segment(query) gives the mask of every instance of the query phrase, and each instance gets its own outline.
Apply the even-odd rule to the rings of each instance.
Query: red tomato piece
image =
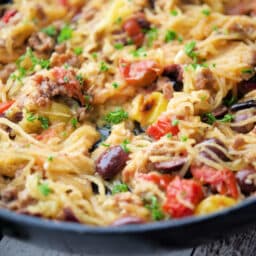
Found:
[[[157,76],[161,74],[161,69],[159,64],[152,60],[144,60],[131,63],[123,60],[120,63],[119,68],[120,72],[124,79],[129,85],[140,86],[145,86],[150,85],[156,80]]]
[[[194,177],[194,178],[198,180],[204,184],[208,184],[212,186],[214,188],[220,193],[224,195],[228,195],[231,196],[236,199],[239,195],[237,183],[235,177],[235,176],[232,171],[228,170],[229,169],[217,170],[215,169],[206,165],[201,166],[197,166],[193,165],[195,166],[191,166],[191,172]]]
[[[0,103],[0,114],[4,113],[4,112],[10,108],[14,103],[16,101],[8,101],[10,102]]]
[[[143,173],[139,174],[139,178],[142,178],[148,181],[152,182],[156,184],[162,189],[166,190],[170,182],[173,180],[173,176],[166,174],[158,174],[156,173],[142,174]]]
[[[144,39],[144,35],[143,31],[138,22],[135,18],[130,18],[124,23],[123,28],[127,34],[132,40],[134,44],[138,47],[140,47],[143,43]]]
[[[163,210],[167,213],[174,218],[179,218],[192,215],[197,204],[202,200],[204,196],[202,187],[199,183],[194,180],[183,179],[178,176],[176,176],[169,184],[167,188],[166,197],[167,197],[166,201],[163,206]]]
[[[179,131],[179,129],[177,125],[172,125],[171,122],[170,118],[166,117],[160,117],[156,123],[149,126],[146,132],[148,135],[152,137],[156,140],[160,139],[163,136],[169,133],[173,135],[177,135]]]
[[[9,10],[5,12],[5,13],[1,19],[3,22],[7,24],[9,22],[10,18],[14,16],[17,12],[17,10]]]

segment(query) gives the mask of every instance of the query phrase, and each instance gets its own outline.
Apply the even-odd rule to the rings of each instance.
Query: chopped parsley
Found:
[[[186,142],[188,139],[189,138],[185,135],[182,135],[180,138],[180,139],[182,142]]]
[[[98,55],[96,52],[94,52],[91,54],[94,59],[97,59]]]
[[[204,16],[209,16],[211,13],[209,9],[203,9],[202,12],[202,14],[206,15]]]
[[[116,24],[121,24],[122,22],[122,17],[118,17],[115,21]]]
[[[49,187],[47,183],[40,183],[42,184],[38,184],[38,189],[42,195],[47,196],[53,191],[49,188]]]
[[[129,191],[129,189],[127,185],[128,184],[122,183],[118,183],[114,185],[112,189],[112,193],[113,195],[115,194]]]
[[[83,48],[82,47],[78,47],[74,49],[74,53],[77,55],[81,55],[83,52]]]
[[[46,159],[50,162],[54,161],[53,160],[53,156],[50,156]]]
[[[203,116],[203,120],[207,123],[211,125],[215,122],[216,122],[216,120],[215,116],[211,113],[205,113]]]
[[[38,119],[41,123],[41,127],[44,129],[48,129],[49,127],[49,119],[47,117],[39,116]]]
[[[81,74],[77,74],[79,75],[76,75],[76,79],[80,84],[81,85],[85,84],[84,83],[84,80],[82,75]]]
[[[168,30],[165,36],[165,42],[167,42],[167,43],[176,39],[177,37],[177,33],[175,31],[169,30]]]
[[[148,47],[152,47],[154,41],[157,39],[158,35],[158,29],[156,28],[152,28],[150,29],[146,32],[147,36],[147,45]]]
[[[13,73],[11,76],[12,79],[21,81],[22,78],[26,75],[28,71],[33,72],[34,72],[35,68],[37,65],[41,66],[42,69],[49,69],[50,65],[50,61],[48,60],[40,59],[36,57],[31,49],[32,48],[27,48],[27,49],[26,53],[19,57],[16,63],[18,70],[18,74]],[[29,57],[32,65],[30,69],[28,70],[27,70],[22,66],[22,62]]]
[[[246,69],[242,69],[241,72],[243,74],[253,74],[254,72],[254,70],[250,68],[244,68]]]
[[[57,31],[55,27],[53,26],[49,26],[47,27],[42,29],[42,32],[51,37],[53,37],[57,35]]]
[[[179,124],[179,120],[178,119],[174,119],[172,122],[173,127],[174,126],[177,126]]]
[[[231,114],[226,114],[223,118],[218,121],[226,123],[228,122],[231,122],[234,118],[235,117]]]
[[[28,113],[27,117],[26,118],[27,121],[32,122],[36,120],[37,119],[36,115],[35,115],[32,113]]]
[[[161,220],[165,217],[164,214],[161,209],[156,196],[152,196],[149,200],[150,202],[144,206],[151,212],[151,215],[152,219],[156,221]]]
[[[114,46],[115,49],[120,50],[124,48],[124,45],[121,43],[116,43]]]
[[[169,139],[171,139],[173,135],[170,133],[169,133],[165,136]]]
[[[194,50],[195,50],[196,44],[196,42],[194,41],[192,41],[188,43],[184,46],[184,50],[187,55],[188,56],[194,60],[196,60],[197,56],[197,55]]]
[[[207,113],[203,115],[203,121],[211,125],[217,121],[225,123],[230,122],[234,119],[234,116],[231,114],[227,114],[221,119],[216,119],[216,117],[211,113]]]
[[[72,38],[73,30],[70,26],[71,25],[67,25],[67,23],[61,30],[59,36],[57,37],[57,41],[58,43],[62,43]]]
[[[170,13],[172,16],[177,16],[178,15],[178,11],[174,9],[175,10],[171,10]]]
[[[113,82],[112,85],[116,90],[119,86],[120,85],[116,82]]]
[[[63,79],[64,82],[67,83],[69,82],[69,78],[65,76]]]
[[[130,150],[127,145],[130,144],[130,141],[126,139],[122,142],[121,146],[123,150],[127,153],[131,152],[130,151]]]
[[[104,62],[101,62],[100,65],[100,70],[101,72],[105,72],[109,70],[109,69],[108,65]]]
[[[141,47],[131,52],[131,54],[135,57],[146,57],[147,55],[146,51],[144,47]]]
[[[77,118],[73,118],[72,117],[71,122],[73,128],[77,128],[78,121]]]
[[[116,110],[110,112],[106,115],[104,119],[106,119],[104,120],[110,124],[118,124],[123,121],[127,119],[128,119],[128,114],[125,110],[121,108],[117,108]]]
[[[109,144],[102,142],[101,145],[105,147],[110,147],[110,144]]]

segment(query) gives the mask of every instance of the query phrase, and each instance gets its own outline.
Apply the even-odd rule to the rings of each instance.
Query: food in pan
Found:
[[[0,38],[0,206],[20,213],[55,220],[70,221],[99,226],[137,224],[208,214],[237,204],[256,192],[256,44],[256,1],[248,1],[114,0],[110,1],[94,0],[89,1],[77,0],[26,1],[16,0],[13,4],[1,6]]]

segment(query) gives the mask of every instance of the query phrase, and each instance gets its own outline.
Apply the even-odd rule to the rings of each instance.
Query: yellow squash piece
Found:
[[[168,100],[164,97],[162,93],[158,92],[154,92],[148,95],[139,95],[133,100],[131,108],[129,115],[133,120],[137,121],[143,126],[147,126],[153,123],[157,120],[161,113],[165,111],[167,107],[168,103]]]
[[[234,199],[223,195],[212,195],[203,200],[196,208],[195,213],[195,215],[206,215],[214,212],[219,211],[225,208],[230,207],[236,204],[238,202]]]

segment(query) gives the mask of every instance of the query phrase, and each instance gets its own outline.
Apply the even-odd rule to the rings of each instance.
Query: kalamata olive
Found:
[[[141,126],[139,122],[135,121],[134,123],[134,127],[133,132],[135,135],[138,135],[145,132],[145,131]]]
[[[177,81],[182,82],[183,80],[183,70],[181,66],[182,65],[175,64],[171,64],[173,65],[169,65],[164,68],[163,73],[162,75],[167,77],[171,80],[173,81]]]
[[[124,217],[117,220],[112,224],[112,226],[116,226],[131,225],[142,224],[146,222],[140,218],[136,217],[128,216],[130,217]]]
[[[150,29],[150,23],[147,21],[146,16],[142,13],[138,13],[135,18],[136,18],[137,21],[139,25],[142,29]]]
[[[173,65],[169,65],[164,68],[163,73],[162,75],[169,78],[173,83],[173,87],[175,91],[182,91],[183,87],[183,70],[181,66],[177,64],[171,64]]]
[[[153,164],[154,168],[158,171],[165,173],[169,173],[177,171],[179,171],[187,161],[188,159],[185,157],[176,157],[178,158],[174,158],[168,161],[161,162],[157,162]]]
[[[155,0],[148,0],[149,5],[151,9],[154,9],[155,7]]]
[[[98,159],[96,163],[96,172],[100,175],[105,179],[110,179],[112,178],[124,168],[127,160],[128,160],[128,153],[125,152],[121,146],[113,146],[104,152]]]
[[[79,223],[79,220],[78,219],[70,208],[67,207],[63,209],[64,220],[70,222],[74,222]]]
[[[225,145],[218,139],[216,138],[212,138],[207,140],[206,140],[201,143],[202,144],[204,144],[206,148],[210,150],[218,157],[222,160],[224,161],[228,161],[230,160],[224,152],[222,151],[217,147],[213,144],[217,144],[217,145],[222,147],[225,151],[226,149]],[[202,151],[201,153],[200,151],[200,155],[209,159],[214,160],[206,151]]]
[[[243,169],[245,170],[241,170],[236,173],[236,178],[241,190],[241,192],[247,195],[251,193],[256,191],[256,170],[250,169]]]
[[[256,108],[256,100],[249,100],[249,101],[237,103],[231,106],[230,110],[233,111],[237,111],[250,108]]]
[[[252,79],[248,81],[244,81],[239,84],[238,87],[239,96],[242,97],[246,94],[254,90],[256,90],[256,81],[253,81]]]
[[[99,145],[102,141],[106,140],[106,138],[110,135],[111,131],[112,130],[108,127],[97,127],[97,131],[100,133],[101,137],[93,146],[90,150],[90,152],[93,152]]]
[[[222,105],[218,107],[212,111],[213,116],[216,118],[221,118],[226,114],[228,113],[228,108],[226,106]]]
[[[239,133],[245,133],[243,134],[250,132],[254,127],[254,123],[249,123],[245,125],[240,126],[232,125],[243,121],[246,120],[254,115],[255,115],[252,111],[248,110],[243,110],[238,112],[234,115],[234,119],[232,123],[231,124],[231,129]]]

